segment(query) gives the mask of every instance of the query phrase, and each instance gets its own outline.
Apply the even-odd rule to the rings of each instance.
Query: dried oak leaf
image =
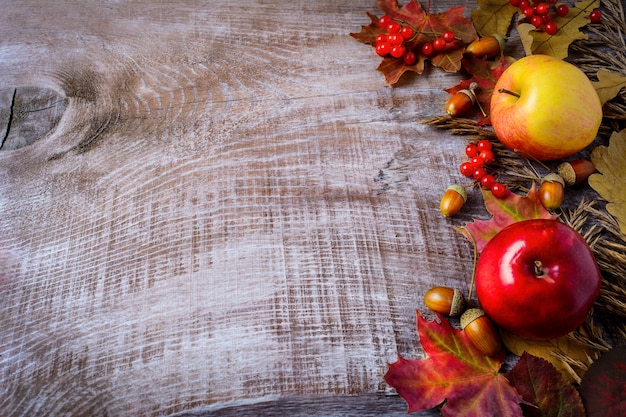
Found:
[[[626,88],[626,76],[605,70],[598,70],[597,75],[598,81],[592,83],[603,105],[617,96],[622,88]]]
[[[558,29],[554,35],[549,35],[544,30],[539,30],[529,23],[520,23],[517,27],[526,55],[539,54],[549,55],[561,59],[568,57],[568,49],[570,44],[577,40],[587,39],[588,35],[579,30],[590,22],[589,15],[592,10],[599,7],[601,0],[586,0],[578,2],[572,7],[570,7],[570,12],[565,17],[555,16],[552,21],[557,25]]]
[[[507,226],[519,221],[534,219],[556,219],[557,217],[544,208],[539,199],[539,194],[534,183],[525,197],[514,193],[510,193],[503,198],[496,198],[490,191],[482,190],[483,199],[487,210],[493,217],[489,220],[476,220],[460,228],[455,228],[469,240],[474,243],[478,252],[481,252],[485,245],[500,231]]]
[[[475,91],[476,97],[481,110],[478,117],[479,121],[478,125],[484,125],[489,123],[489,114],[491,98],[494,87],[499,77],[510,64],[509,57],[502,56],[495,61],[489,61],[485,58],[464,57],[462,61],[462,68],[473,77],[462,81],[457,85],[451,88],[444,90],[452,95],[463,89],[469,89],[470,84],[474,82],[479,86]]]
[[[421,45],[427,42],[431,42],[447,30],[452,30],[455,35],[455,40],[447,44],[444,50],[429,58],[433,66],[441,68],[447,72],[456,72],[460,70],[465,46],[477,38],[476,32],[471,21],[464,17],[464,6],[453,7],[441,13],[428,14],[417,0],[411,0],[401,8],[396,0],[379,0],[378,5],[384,14],[405,25],[409,25],[416,35],[410,40],[405,42],[406,49],[414,52],[418,61],[413,65],[405,65],[403,59],[389,56],[384,57],[377,70],[383,73],[387,82],[394,85],[406,71],[412,71],[422,75],[427,57],[421,51]],[[362,27],[360,32],[349,34],[354,38],[364,43],[375,45],[375,39],[378,34],[385,33],[387,29],[380,27],[377,16],[367,13],[371,20],[370,24]]]
[[[570,382],[580,382],[580,378],[584,373],[582,369],[577,369],[578,374],[572,375],[575,370],[568,366],[560,357],[564,356],[570,358],[575,361],[579,361],[584,364],[588,364],[590,358],[596,358],[599,351],[587,345],[577,342],[572,338],[567,335],[556,339],[548,340],[531,340],[521,338],[501,329],[502,340],[507,349],[517,356],[521,356],[525,353],[544,359],[551,363],[555,368],[562,372],[564,378]]]
[[[524,353],[516,364],[506,375],[510,382],[522,396],[525,401],[535,406],[522,405],[525,417],[585,417],[585,411],[579,393],[573,385],[564,379],[559,371],[546,360]]]
[[[589,177],[588,181],[591,187],[605,200],[609,202],[606,206],[607,211],[617,219],[621,232],[626,234],[626,164],[623,163],[626,159],[626,129],[619,132],[614,132],[609,139],[609,146],[599,146],[594,149],[591,155],[591,159],[599,173],[594,174]]]
[[[484,355],[473,346],[463,331],[452,328],[446,320],[434,321],[426,321],[418,312],[417,316],[419,339],[428,357],[420,360],[409,360],[399,357],[395,363],[391,364],[384,378],[387,383],[395,389],[408,405],[408,413],[434,408],[446,401],[441,410],[442,416],[484,417],[482,416],[522,417],[521,396],[511,385],[505,376],[498,372],[504,361],[504,354],[493,358]]]
[[[626,416],[626,345],[613,348],[590,366],[582,381],[580,388],[580,392],[588,417],[622,416]]]
[[[477,32],[482,36],[487,36],[497,34],[504,36],[507,34],[514,16],[519,9],[511,5],[509,0],[479,0],[477,8],[471,11],[472,21]]]

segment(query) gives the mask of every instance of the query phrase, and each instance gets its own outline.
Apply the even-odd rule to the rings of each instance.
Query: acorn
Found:
[[[462,207],[467,199],[467,194],[465,190],[461,185],[453,184],[447,188],[440,202],[440,210],[443,215],[447,217],[452,216],[459,212]]]
[[[502,350],[502,342],[494,326],[483,310],[478,308],[472,308],[464,312],[460,319],[460,324],[463,330],[475,347],[487,356],[494,356]]]
[[[583,182],[592,174],[596,172],[596,169],[594,165],[591,161],[584,159],[581,159],[562,163],[557,167],[557,171],[561,176],[567,186],[572,186]]]
[[[445,315],[453,317],[461,315],[466,306],[466,301],[464,297],[458,289],[454,289],[447,287],[434,287],[429,289],[424,296],[424,301],[427,307],[436,312]]]
[[[563,178],[558,174],[554,173],[550,173],[543,178],[539,190],[539,199],[544,207],[547,209],[555,209],[561,206],[564,198],[564,191],[565,183]]]
[[[491,58],[501,54],[504,50],[505,44],[505,40],[500,34],[493,34],[495,35],[486,36],[478,39],[469,44],[465,49],[465,53],[479,58],[484,57]]]
[[[448,101],[446,105],[446,112],[451,116],[455,117],[460,116],[466,113],[473,107],[476,102],[476,97],[474,93],[471,89],[463,89],[456,92]]]

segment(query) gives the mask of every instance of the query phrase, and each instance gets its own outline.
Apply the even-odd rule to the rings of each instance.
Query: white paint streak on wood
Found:
[[[50,88],[68,98],[68,108],[56,129],[31,146],[0,153],[0,218],[1,264],[0,410],[12,416],[52,415],[153,416],[292,395],[363,394],[390,393],[379,372],[398,355],[418,356],[414,314],[426,289],[435,283],[467,287],[471,266],[471,249],[438,213],[439,193],[458,176],[455,168],[462,159],[463,141],[415,124],[417,118],[438,114],[446,99],[440,89],[454,85],[459,77],[437,72],[390,89],[375,70],[378,60],[370,50],[347,35],[366,23],[372,2],[124,2],[23,2],[4,2],[0,28],[0,88],[30,86]]]

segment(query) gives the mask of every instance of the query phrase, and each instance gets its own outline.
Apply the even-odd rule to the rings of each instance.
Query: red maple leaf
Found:
[[[452,328],[446,320],[434,321],[426,321],[418,312],[417,316],[419,339],[428,358],[417,360],[408,360],[401,357],[394,363],[390,365],[384,380],[397,391],[408,404],[408,413],[434,408],[446,401],[441,410],[442,415],[450,417],[458,416],[469,417],[499,416],[504,417],[522,417],[522,410],[519,404],[524,400],[504,375],[498,372],[504,361],[504,354],[494,357],[486,356],[476,349],[463,331]]]
[[[386,81],[390,84],[395,84],[406,71],[412,71],[423,74],[426,59],[430,59],[432,65],[439,67],[448,72],[458,72],[461,68],[461,61],[465,46],[477,38],[477,34],[471,21],[464,17],[464,6],[453,7],[442,13],[428,14],[417,0],[411,0],[401,8],[396,0],[379,0],[378,5],[384,14],[401,23],[412,28],[415,34],[413,38],[405,42],[405,48],[415,53],[417,59],[414,65],[405,65],[403,59],[386,56],[377,69],[385,75]],[[376,16],[368,13],[371,20],[370,24],[362,27],[360,32],[349,34],[354,38],[364,43],[375,45],[375,39],[378,34],[385,33],[386,29],[381,27]],[[431,43],[436,37],[440,37],[444,32],[449,30],[453,31],[455,35],[455,40],[447,44],[443,50],[428,58],[421,52],[421,48],[424,43]]]
[[[504,71],[510,64],[508,57],[502,56],[495,61],[489,61],[485,58],[465,57],[461,61],[462,67],[467,73],[471,75],[471,78],[462,81],[457,85],[451,88],[444,90],[452,95],[463,89],[469,89],[472,83],[476,83],[477,87],[475,90],[476,97],[481,110],[478,117],[479,125],[485,125],[490,123],[489,116],[491,98],[496,82]]]
[[[507,226],[516,222],[524,220],[537,219],[556,219],[557,217],[544,208],[540,200],[535,184],[534,183],[525,197],[514,193],[509,193],[505,198],[496,198],[490,191],[482,190],[482,194],[487,211],[492,214],[491,220],[475,220],[464,227],[455,229],[476,245],[476,250],[480,253],[490,239]]]

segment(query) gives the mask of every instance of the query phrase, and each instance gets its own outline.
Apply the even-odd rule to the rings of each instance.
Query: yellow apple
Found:
[[[593,86],[585,74],[575,66],[560,59],[545,55],[530,55],[516,61],[505,70],[496,83],[491,99],[490,110],[490,117],[493,128],[499,140],[508,148],[523,156],[542,161],[559,159],[573,154],[587,147],[596,137],[602,118],[602,104]]]

